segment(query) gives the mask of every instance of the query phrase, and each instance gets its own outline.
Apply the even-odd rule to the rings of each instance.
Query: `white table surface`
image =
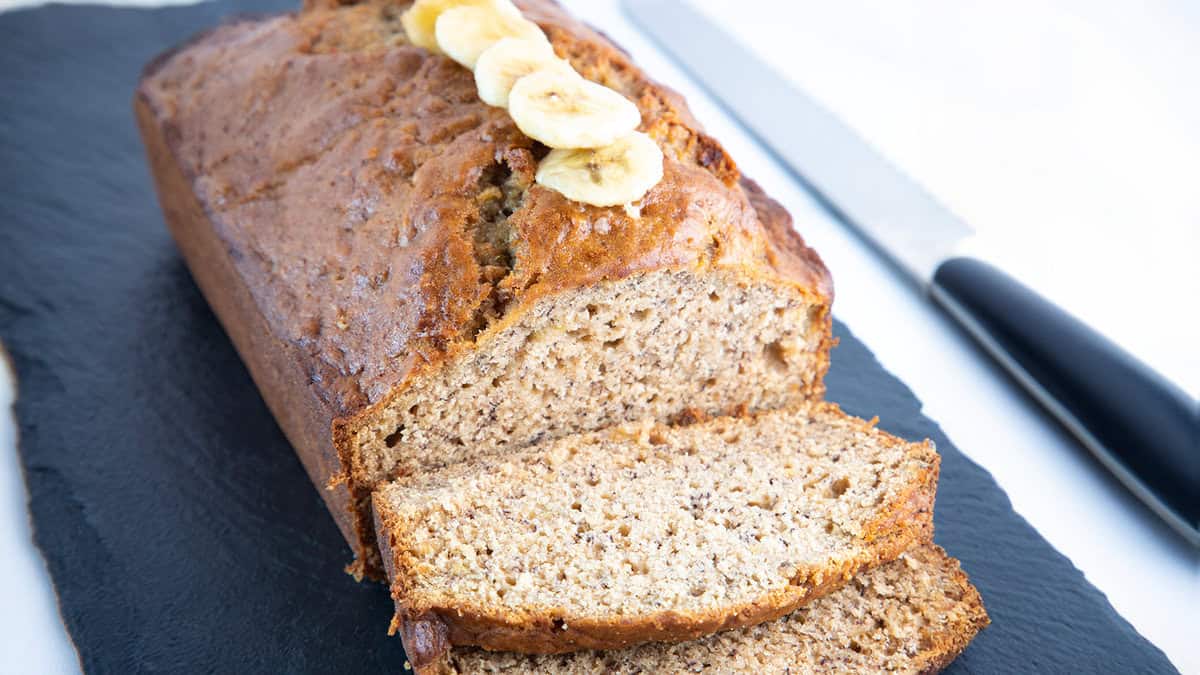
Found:
[[[1200,4],[1186,0],[1140,2],[936,2],[932,0],[817,2],[696,0],[706,11],[824,102],[978,229],[982,236],[975,250],[1010,269],[1169,376],[1193,396],[1200,394],[1200,272],[1196,268],[1200,245],[1200,99]],[[918,397],[959,448],[994,474],[1020,513],[1076,564],[1134,626],[1163,650],[1183,673],[1200,673],[1200,553],[1186,547],[1116,483],[941,316],[860,243],[819,209],[785,172],[624,17],[614,0],[567,1],[574,11],[622,43],[646,69],[687,96],[697,116],[725,145],[743,169],[790,209],[801,232],[821,253],[837,281],[835,312]],[[0,607],[0,673],[76,672],[78,664],[59,617],[43,561],[33,546],[10,414],[0,414]],[[11,377],[0,371],[0,412],[13,395]],[[0,10],[34,1],[0,0]]]

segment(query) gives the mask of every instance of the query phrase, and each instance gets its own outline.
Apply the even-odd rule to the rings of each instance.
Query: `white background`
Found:
[[[981,232],[978,249],[1091,323],[1196,396],[1200,393],[1200,105],[1200,4],[1188,0],[1140,2],[1020,1],[792,2],[697,0],[712,16],[831,108]],[[1184,673],[1200,673],[1200,554],[1183,546],[925,302],[855,239],[826,217],[780,168],[631,25],[612,0],[565,3],[626,47],[651,73],[687,95],[697,115],[743,167],[791,210],[801,233],[821,252],[837,281],[836,313],[910,386],[958,447],[994,474],[1020,513],[1079,567],[1137,629],[1161,647]],[[79,668],[59,620],[44,565],[32,546],[10,415],[0,414],[0,608],[0,672],[66,673]],[[0,372],[0,411],[13,394],[9,380]]]

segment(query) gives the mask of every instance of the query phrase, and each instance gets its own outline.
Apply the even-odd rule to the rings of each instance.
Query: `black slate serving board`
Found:
[[[20,448],[37,542],[49,565],[67,627],[88,672],[398,672],[404,660],[401,644],[385,635],[392,607],[382,585],[356,583],[342,571],[349,551],[192,280],[163,226],[129,106],[140,67],[153,56],[233,12],[290,10],[290,2],[225,2],[152,10],[52,6],[0,15],[0,335],[17,370]],[[993,479],[954,448],[904,385],[884,370],[842,324],[829,382],[830,397],[855,414],[880,416],[884,428],[909,438],[933,437],[944,459],[936,514],[937,540],[961,560],[982,593],[994,622],[950,669],[955,673],[1174,672],[1164,655],[1135,632],[1073,566],[1019,517]]]

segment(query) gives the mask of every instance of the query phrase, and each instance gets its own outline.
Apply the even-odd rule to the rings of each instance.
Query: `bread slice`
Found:
[[[799,409],[712,420],[690,426],[632,425],[569,437],[501,458],[488,458],[393,482],[375,495],[377,528],[410,658],[423,663],[422,646],[442,635],[449,644],[538,653],[621,647],[648,641],[677,641],[773,619],[844,583],[861,570],[892,559],[929,535],[939,459],[930,442],[910,445],[826,403]]]
[[[934,544],[908,551],[900,559],[859,576],[843,588],[779,620],[754,627],[720,633],[698,641],[675,644],[650,644],[613,652],[586,651],[559,655],[529,655],[489,652],[474,648],[455,649],[448,657],[417,670],[418,675],[474,675],[508,673],[553,673],[557,675],[712,673],[929,673],[938,671],[954,659],[989,621],[980,597],[955,560]]]

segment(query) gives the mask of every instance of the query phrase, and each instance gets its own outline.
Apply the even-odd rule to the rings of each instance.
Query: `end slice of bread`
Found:
[[[477,648],[457,648],[444,659],[416,671],[421,675],[472,675],[514,673],[554,673],[558,675],[660,673],[846,673],[850,672],[933,673],[948,665],[990,621],[979,595],[960,568],[959,563],[934,544],[908,551],[902,558],[861,575],[839,590],[777,621],[718,634],[697,641],[674,644],[649,644],[612,652],[586,651],[556,655],[531,655],[485,651]]]
[[[411,660],[418,665],[435,661],[450,645],[472,645],[494,650],[543,653],[619,648],[650,641],[680,641],[775,619],[838,587],[863,570],[888,561],[930,537],[939,458],[930,443],[908,444],[826,403],[818,405],[739,418],[720,418],[684,427],[632,425],[564,438],[504,457],[486,459],[395,481],[375,494],[377,528],[397,607],[397,619]]]

